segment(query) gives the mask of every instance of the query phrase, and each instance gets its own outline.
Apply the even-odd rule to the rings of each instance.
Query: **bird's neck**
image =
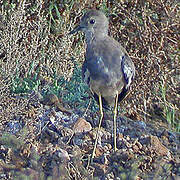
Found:
[[[104,32],[97,32],[87,31],[85,34],[86,43],[89,44],[90,44],[95,40],[102,39],[106,36],[108,35]]]

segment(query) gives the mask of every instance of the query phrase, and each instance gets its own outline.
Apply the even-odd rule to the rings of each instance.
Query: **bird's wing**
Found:
[[[122,55],[121,66],[121,67],[123,74],[126,84],[126,88],[128,89],[130,85],[131,84],[133,79],[134,79],[135,75],[135,69],[134,65],[132,61],[128,55],[124,55],[123,57]]]
[[[121,92],[118,97],[118,102],[120,102],[126,97],[127,97],[129,91],[129,87],[131,83],[135,76],[135,69],[134,65],[132,61],[128,55],[124,55],[123,57],[122,55],[121,66],[121,70],[124,78],[125,84]]]
[[[103,57],[104,56],[98,56],[94,55],[91,57],[90,55],[87,59],[87,56],[86,59],[83,64],[82,68],[83,78],[88,84],[89,80],[89,77],[90,75],[93,80],[97,80],[100,79],[105,81],[109,81],[110,75],[108,71],[108,69],[104,62]]]

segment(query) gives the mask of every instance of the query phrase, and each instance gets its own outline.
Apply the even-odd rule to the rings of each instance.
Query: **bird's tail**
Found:
[[[121,92],[118,97],[118,102],[120,102],[125,99],[125,98],[128,94],[128,90],[130,90],[126,87],[123,87],[122,91]]]

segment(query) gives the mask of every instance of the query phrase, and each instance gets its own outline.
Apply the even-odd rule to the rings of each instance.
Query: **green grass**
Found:
[[[172,104],[168,102],[166,98],[167,92],[167,90],[166,85],[164,81],[161,81],[161,83],[160,88],[162,97],[163,105],[164,116],[168,123],[171,127],[171,128],[175,129],[176,132],[180,132],[180,122],[176,119],[175,118],[176,109],[175,108]]]
[[[38,78],[38,68],[35,73],[34,71],[34,63],[32,62],[31,66],[27,74],[27,77],[22,78],[19,73],[19,69],[17,68],[16,72],[16,76],[12,78],[12,81],[11,92],[14,93],[18,94],[23,93],[29,93],[33,91],[34,91],[38,92],[40,88],[41,89],[43,90],[41,92],[43,96],[45,96],[50,93],[56,94],[56,95],[61,97],[63,101],[64,102],[68,103],[72,108],[86,108],[88,105],[90,97],[91,99],[89,92],[89,87],[83,82],[82,77],[82,73],[80,65],[75,63],[74,72],[73,70],[73,75],[69,81],[67,80],[62,76],[60,77],[59,78],[55,71],[53,76],[52,79],[52,83],[44,87],[40,87],[42,86],[40,81]],[[94,111],[97,111],[97,104],[93,99],[92,103],[92,107]]]
[[[38,89],[40,86],[40,80],[38,78],[38,72],[32,73],[34,69],[34,62],[32,62],[29,69],[27,73],[27,76],[23,78],[21,76],[20,78],[20,73],[18,72],[20,72],[18,67],[17,65],[16,73],[14,77],[12,77],[12,81],[11,92],[14,93],[18,94],[21,93],[28,93],[32,91],[38,91]],[[17,63],[18,65],[18,62]]]

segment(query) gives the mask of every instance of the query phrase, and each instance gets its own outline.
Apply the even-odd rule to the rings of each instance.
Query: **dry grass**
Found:
[[[179,89],[178,85],[179,79],[179,45],[178,41],[179,35],[179,18],[178,20],[179,5],[177,1],[162,1],[121,1],[121,3],[101,1],[68,1],[70,2],[56,1],[52,2],[40,1],[36,3],[29,1],[12,2],[4,1],[1,7],[1,50],[0,48],[1,74],[2,78],[8,79],[8,83],[13,92],[17,93],[43,90],[46,92],[53,88],[48,88],[54,86],[59,78],[63,76],[65,80],[69,81],[73,73],[74,62],[83,63],[84,45],[81,34],[70,38],[67,34],[75,25],[79,20],[85,8],[99,8],[109,16],[110,22],[110,34],[125,46],[136,66],[136,79],[132,89],[132,93],[122,105],[127,113],[125,114],[134,119],[138,118],[148,120],[152,118],[157,119],[156,115],[160,115],[159,119],[167,119],[173,126],[177,127],[177,121],[179,117]],[[57,91],[56,94],[62,94]]]

